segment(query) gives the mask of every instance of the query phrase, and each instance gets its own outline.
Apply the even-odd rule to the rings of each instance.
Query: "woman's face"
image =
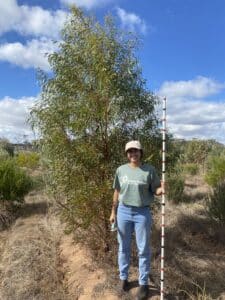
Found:
[[[127,152],[127,156],[128,160],[132,163],[136,163],[140,162],[141,158],[141,151],[137,149],[131,148],[133,149],[129,149]]]

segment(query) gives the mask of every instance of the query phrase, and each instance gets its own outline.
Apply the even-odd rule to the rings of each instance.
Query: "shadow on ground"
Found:
[[[18,212],[20,217],[25,218],[29,217],[33,215],[43,215],[47,214],[49,206],[49,204],[45,201],[39,201],[41,202],[31,203],[24,203],[19,212]]]

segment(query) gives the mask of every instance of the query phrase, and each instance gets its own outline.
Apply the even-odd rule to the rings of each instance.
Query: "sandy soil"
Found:
[[[111,291],[102,285],[106,280],[106,276],[103,270],[95,267],[92,262],[87,252],[79,245],[74,244],[72,236],[68,235],[63,237],[61,241],[59,249],[60,255],[61,266],[65,273],[64,283],[68,291],[70,296],[74,299],[85,300],[96,299],[100,299],[115,300],[120,299]],[[99,289],[96,288],[99,286]]]
[[[84,300],[99,299],[115,300],[124,299],[134,299],[138,289],[137,276],[138,276],[136,268],[131,268],[131,275],[129,279],[131,288],[128,293],[116,293],[117,287],[112,288],[110,289],[107,285],[107,278],[106,274],[104,270],[96,267],[96,266],[92,261],[87,251],[83,249],[80,245],[74,244],[73,239],[71,235],[62,237],[60,248],[60,255],[61,265],[65,275],[64,284],[69,292],[70,297],[74,299]],[[149,299],[155,300],[160,299],[159,292],[155,287],[152,282],[150,285]]]

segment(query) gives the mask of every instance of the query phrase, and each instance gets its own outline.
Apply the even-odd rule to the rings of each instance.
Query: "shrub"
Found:
[[[183,195],[184,187],[184,179],[181,174],[177,173],[172,173],[174,174],[169,174],[168,178],[166,179],[167,185],[167,194],[168,200],[172,200],[174,203],[178,203],[182,201],[183,199],[184,193]]]
[[[224,181],[220,183],[215,186],[211,195],[210,194],[207,203],[207,209],[210,217],[220,223],[225,225],[225,179]]]
[[[22,202],[24,200],[24,196],[29,192],[32,187],[32,181],[30,177],[22,170],[17,166],[15,164],[13,160],[9,159],[4,161],[0,161],[0,200],[3,201],[18,201]]]
[[[0,160],[4,160],[8,158],[9,158],[9,154],[8,153],[4,148],[0,147]]]
[[[206,182],[210,185],[214,187],[221,182],[225,180],[225,155],[221,155],[223,156],[214,156],[209,159],[207,163],[207,169],[208,169],[207,173],[205,177]]]
[[[4,150],[7,151],[7,152],[11,158],[12,157],[14,156],[14,150],[15,150],[13,145],[10,143],[6,143],[3,147]]]
[[[213,142],[212,140],[200,140],[194,139],[191,141],[187,142],[183,150],[184,150],[183,157],[183,162],[188,163],[196,163],[200,165],[203,165],[206,159],[212,148]]]
[[[0,138],[0,154],[3,150],[4,151],[10,156],[13,157],[14,155],[14,148],[13,144],[10,143],[9,140],[8,140],[4,138]]]
[[[183,165],[183,169],[186,174],[195,175],[198,173],[198,165],[194,163],[188,163]]]
[[[20,152],[17,157],[16,160],[17,164],[21,167],[25,167],[30,169],[34,169],[38,167],[39,165],[39,160],[40,158],[38,153],[34,152]]]

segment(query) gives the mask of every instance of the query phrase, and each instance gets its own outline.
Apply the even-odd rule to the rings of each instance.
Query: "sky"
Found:
[[[69,13],[68,5],[74,4],[82,8],[85,14],[95,14],[98,20],[102,20],[104,15],[110,13],[115,17],[118,27],[137,33],[141,40],[141,46],[137,54],[148,89],[157,95],[167,98],[167,128],[175,137],[189,140],[194,138],[203,139],[212,139],[225,144],[225,40],[224,36],[225,28],[225,0],[220,0],[119,0],[1,0],[0,5],[1,16],[0,22],[0,138],[7,138],[12,142],[20,142],[36,138],[26,121],[29,115],[29,111],[40,93],[40,88],[37,78],[37,69],[40,68],[47,72],[51,71],[45,54],[57,51],[56,45],[53,41],[60,40],[60,31]],[[157,109],[159,116],[161,112],[160,105]]]

